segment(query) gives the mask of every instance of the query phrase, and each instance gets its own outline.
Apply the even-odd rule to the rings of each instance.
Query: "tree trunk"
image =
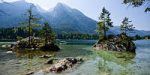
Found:
[[[45,38],[45,47],[47,44],[47,35]]]
[[[29,38],[29,42],[28,40],[29,44],[29,48],[31,44],[31,36],[30,38],[31,34],[31,19],[32,13],[30,9],[29,11],[29,36],[28,34]]]
[[[106,31],[105,20],[104,22],[104,39],[107,39],[106,35]]]

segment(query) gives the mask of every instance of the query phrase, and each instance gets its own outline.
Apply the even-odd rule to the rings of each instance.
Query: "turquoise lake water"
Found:
[[[122,61],[127,63],[123,64],[123,65],[113,61],[108,61],[97,55],[95,51],[92,49],[92,45],[97,41],[94,40],[63,40],[62,39],[63,43],[58,46],[62,49],[58,52],[51,52],[33,51],[18,51],[11,53],[7,53],[8,50],[4,49],[0,49],[0,75],[24,75],[28,72],[33,71],[35,71],[35,75],[44,75],[45,73],[40,70],[48,67],[52,65],[49,65],[45,64],[48,60],[49,59],[39,58],[39,56],[44,55],[52,55],[56,58],[60,59],[66,57],[81,57],[85,59],[85,61],[81,64],[80,64],[75,67],[60,74],[49,73],[46,75],[150,75],[150,52],[150,40],[141,40],[135,41],[137,47],[136,52],[136,53],[133,58]],[[105,65],[99,69],[99,64],[104,62],[105,60]],[[5,42],[1,43],[0,44],[5,44],[3,43]],[[129,62],[125,62],[127,61],[131,61]],[[106,67],[106,71],[104,70]]]

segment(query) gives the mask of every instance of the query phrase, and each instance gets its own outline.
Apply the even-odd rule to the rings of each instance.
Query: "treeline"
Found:
[[[0,39],[2,40],[9,39],[13,39],[14,40],[18,38],[16,37],[24,37],[22,38],[28,37],[28,33],[25,29],[21,28],[16,28],[13,27],[9,28],[0,28]],[[39,36],[39,31],[37,29],[33,29],[32,34],[33,32],[34,36]]]
[[[145,39],[150,39],[150,35],[142,36],[137,35],[131,38],[134,40],[138,40]]]
[[[23,28],[18,28],[12,27],[10,28],[0,28],[0,40],[15,40],[19,38],[20,37],[25,38],[29,36],[28,33],[28,31],[27,30]],[[98,35],[94,34],[88,34],[74,33],[68,33],[62,34],[64,33],[60,34],[55,34],[57,39],[90,39],[88,40],[94,39],[98,39]],[[33,36],[37,37],[41,37],[41,31],[37,29],[33,29],[32,32]]]
[[[57,37],[59,39],[82,39],[91,40],[98,39],[100,37],[96,34],[88,34],[74,33],[69,33],[67,34],[58,34]]]

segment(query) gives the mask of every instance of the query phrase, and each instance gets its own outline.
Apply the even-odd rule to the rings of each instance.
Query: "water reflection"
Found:
[[[103,73],[109,75],[109,74],[112,75],[150,75],[150,59],[149,61],[150,57],[150,40],[137,40],[139,41],[135,41],[137,49],[136,50],[136,54],[124,53],[115,53],[115,54],[111,52],[102,52],[97,54],[103,59],[99,62],[99,68],[101,72],[99,72],[103,75]]]
[[[86,45],[60,45],[59,48],[60,46],[61,50],[57,52],[50,51],[46,51],[34,50],[16,50],[14,51],[16,55],[16,57],[20,58],[24,57],[25,58],[31,58],[38,57],[44,55],[49,55],[54,56],[59,58],[70,57],[75,57],[82,56],[91,55],[92,53],[92,51],[91,50],[83,49],[87,47]]]
[[[21,58],[28,58],[33,59],[31,58],[38,57],[44,55],[50,55],[54,56],[55,52],[44,51],[38,50],[16,50],[14,51],[16,55],[16,57]]]
[[[101,51],[97,51],[99,52],[92,51],[91,45],[83,45],[85,44],[80,45],[74,44],[76,45],[60,45],[58,46],[62,49],[58,52],[45,52],[41,51],[23,50],[16,50],[15,53],[11,54],[7,54],[6,51],[7,50],[0,50],[0,57],[1,62],[0,63],[0,67],[4,67],[0,69],[1,73],[0,74],[5,75],[11,74],[12,75],[23,75],[30,71],[34,71],[36,72],[46,67],[48,67],[51,65],[47,65],[43,64],[49,59],[43,59],[39,58],[39,56],[44,55],[54,55],[54,57],[62,58],[67,57],[76,57],[80,56],[84,57],[89,58],[88,61],[86,61],[78,67],[68,72],[68,71],[62,74],[63,75],[76,75],[80,74],[86,75],[90,74],[91,75],[100,75],[98,74],[105,75],[150,75],[150,52],[150,41],[146,40],[147,41],[143,40],[144,41],[137,41],[135,42],[137,47],[136,52],[136,54],[134,54],[126,52],[115,52]],[[5,59],[7,59],[7,61],[2,61]]]

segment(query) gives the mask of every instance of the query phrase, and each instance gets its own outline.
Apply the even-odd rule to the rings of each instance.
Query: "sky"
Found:
[[[122,0],[112,0],[114,1],[110,0],[24,0],[30,3],[33,3],[40,6],[44,9],[47,10],[54,7],[56,4],[60,2],[65,4],[72,8],[78,9],[79,10],[87,16],[97,21],[98,21],[98,16],[99,18],[102,8],[105,7],[111,14],[111,16],[110,16],[113,22],[114,27],[115,26],[119,26],[124,17],[128,17],[132,22],[132,24],[137,28],[135,29],[144,30],[149,30],[150,32],[150,12],[146,13],[145,11],[144,13],[145,6],[142,6],[137,8],[127,5],[122,4]],[[16,1],[18,0],[4,0],[10,2]]]

